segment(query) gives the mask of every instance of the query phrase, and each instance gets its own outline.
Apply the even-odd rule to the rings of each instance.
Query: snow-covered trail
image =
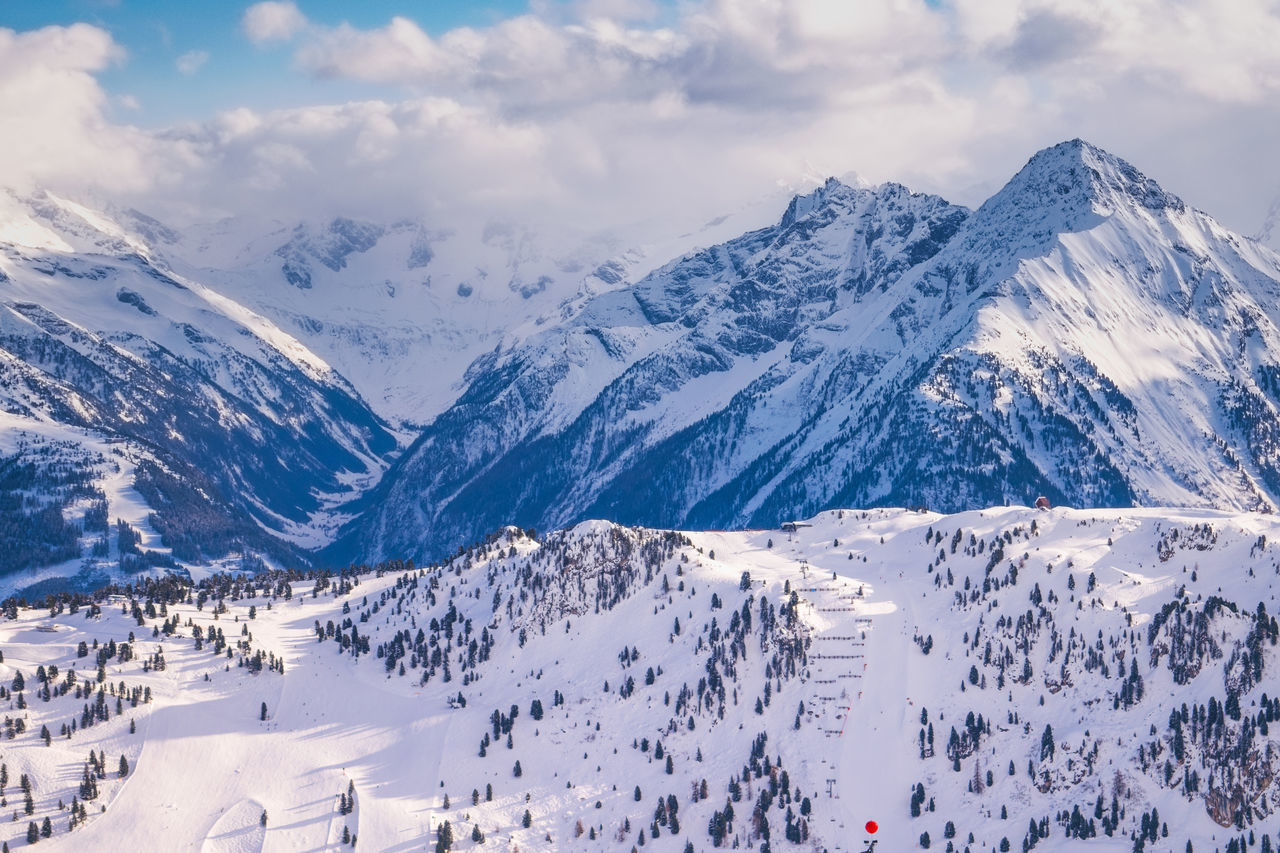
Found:
[[[178,642],[170,651],[167,671],[158,674],[170,687],[157,686],[155,702],[137,724],[144,745],[131,774],[109,807],[78,832],[54,836],[51,849],[112,849],[109,838],[136,838],[139,849],[200,850],[212,853],[340,850],[344,826],[359,838],[361,848],[388,851],[417,849],[432,830],[428,812],[441,792],[441,755],[447,741],[450,715],[424,706],[422,698],[388,690],[379,669],[359,665],[335,651],[335,643],[316,644],[313,628],[316,606],[297,600],[250,624],[256,641],[285,654],[286,674],[264,672],[255,676]],[[353,783],[359,807],[350,815],[339,814],[340,798]],[[263,701],[268,705],[268,720],[259,720]],[[265,809],[269,818],[264,832],[259,820]],[[234,624],[221,622],[229,637]]]
[[[871,587],[852,627],[866,639],[861,647],[866,658],[858,662],[862,671],[858,691],[850,696],[850,709],[835,751],[834,772],[840,803],[836,811],[843,824],[839,850],[864,851],[869,840],[878,839],[880,849],[907,850],[912,842],[904,806],[916,769],[903,762],[904,728],[918,711],[910,699],[912,682],[910,667],[911,632],[905,612],[895,602],[884,599]],[[865,831],[868,820],[879,825],[874,835]]]
[[[907,849],[910,836],[903,804],[913,783],[910,766],[902,762],[905,728],[918,711],[910,699],[913,675],[909,670],[911,630],[906,612],[869,582],[844,575],[835,580],[822,580],[804,588],[808,600],[824,627],[812,635],[810,704],[821,711],[819,723],[829,748],[809,775],[822,784],[823,807],[818,811],[827,817],[815,827],[832,853],[861,853],[874,838],[880,849]],[[865,831],[869,820],[879,825],[874,835]]]
[[[269,826],[264,851],[307,851],[334,849],[345,825],[360,838],[361,847],[388,851],[413,849],[431,828],[424,806],[439,792],[441,755],[448,733],[449,715],[430,712],[418,698],[386,689],[374,668],[360,667],[325,643],[317,655],[309,608],[286,624],[288,656],[296,661],[285,677],[278,707],[267,724],[280,735],[273,739],[280,754],[277,761],[257,762],[259,767],[276,767],[286,785],[279,819]],[[346,817],[338,813],[339,798],[353,783],[359,808]],[[323,750],[324,760],[315,762],[316,748]]]
[[[280,691],[280,680],[262,676],[258,690],[247,692],[233,687],[241,673],[226,672],[207,656],[192,660],[172,655],[165,674],[175,690],[157,690],[155,705],[139,730],[144,734],[142,753],[118,798],[144,808],[148,819],[140,825],[136,808],[110,808],[76,835],[61,837],[66,846],[94,845],[93,839],[144,835],[149,837],[148,849],[159,849],[168,843],[174,849],[201,849],[208,838],[211,850],[243,850],[257,828],[262,807],[269,811],[278,799],[260,777],[244,770],[263,766],[278,767],[289,758],[265,727],[246,736],[230,736],[246,730],[245,719],[257,719],[258,702],[275,703]],[[210,815],[208,803],[231,803]],[[183,768],[180,784],[175,784],[174,768]],[[261,808],[251,809],[242,804],[260,802]]]

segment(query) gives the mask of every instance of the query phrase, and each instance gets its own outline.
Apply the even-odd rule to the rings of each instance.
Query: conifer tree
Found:
[[[522,818],[522,826],[525,828],[530,828],[532,823],[532,819],[531,812],[527,809],[526,809]]]
[[[1042,740],[1040,754],[1040,758],[1043,762],[1046,758],[1052,762],[1055,751],[1054,737],[1051,725],[1047,724],[1042,734]]]

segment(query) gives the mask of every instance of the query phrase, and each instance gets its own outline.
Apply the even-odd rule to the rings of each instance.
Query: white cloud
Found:
[[[385,99],[266,112],[241,109],[157,134],[117,125],[93,75],[120,54],[107,34],[89,27],[0,38],[0,127],[23,148],[0,164],[0,182],[21,169],[48,181],[95,175],[134,192],[131,202],[157,211],[187,203],[193,216],[251,211],[287,219],[342,214],[385,219],[420,214],[442,228],[462,219],[499,218],[575,230],[649,221],[671,230],[710,219],[806,175],[857,172],[872,181],[895,180],[969,204],[983,201],[1038,148],[1078,135],[1107,147],[1233,227],[1251,234],[1280,190],[1280,163],[1270,143],[1280,131],[1280,15],[1264,1],[1154,0],[947,0],[940,7],[920,0],[704,0],[661,15],[645,0],[585,0],[577,5],[534,4],[529,13],[485,27],[430,33],[406,17],[372,29],[310,24],[294,4],[257,4],[244,13],[244,31],[255,43],[293,38],[294,66],[316,77],[367,81],[384,86]],[[45,78],[56,80],[54,105],[40,95]],[[6,49],[28,39],[21,59],[6,60]]]
[[[124,59],[124,52],[105,31],[82,23],[66,27],[51,27],[20,33],[0,28],[0,138],[4,153],[0,160],[0,185],[23,190],[39,185],[71,189],[95,186],[110,191],[136,190],[148,184],[145,165],[156,146],[148,135],[108,119],[109,100],[93,75]]]
[[[557,110],[604,101],[646,101],[664,93],[679,93],[691,102],[717,103],[737,109],[765,112],[822,103],[833,88],[879,83],[947,54],[945,21],[922,2],[848,4],[842,0],[791,0],[786,3],[761,3],[756,0],[717,0],[681,18],[678,26],[627,26],[618,19],[596,15],[561,23],[537,13],[511,18],[484,30],[460,28],[434,38],[410,19],[398,17],[379,29],[358,30],[348,25],[315,30],[296,53],[299,64],[317,75],[438,88],[466,96],[486,96],[506,112]]]
[[[660,8],[656,0],[578,0],[575,11],[582,19],[600,18],[600,17],[626,21],[647,21],[656,18],[660,12]]]
[[[242,19],[242,28],[249,40],[256,44],[262,44],[274,41],[288,41],[307,25],[307,19],[293,1],[281,2],[274,0],[267,2],[259,2],[249,7],[245,12]]]
[[[185,53],[178,57],[175,63],[175,67],[181,74],[189,76],[194,74],[205,65],[209,58],[209,52],[201,50],[193,50]]]
[[[981,84],[1010,71],[1058,88],[1085,88],[1133,74],[1170,91],[1189,91],[1214,101],[1256,102],[1280,88],[1280,14],[1268,0],[1238,0],[1234,2],[1135,0],[1122,4],[1099,0],[953,0],[938,7],[919,0],[776,0],[711,0],[686,6],[674,24],[643,24],[655,15],[652,4],[627,0],[587,0],[577,5],[579,14],[566,20],[544,10],[504,20],[485,29],[459,28],[433,37],[408,17],[395,17],[384,27],[362,30],[349,26],[313,27],[296,52],[299,65],[317,75],[425,87],[469,97],[486,96],[508,111],[557,109],[607,100],[649,99],[663,92],[681,92],[691,103],[712,102],[738,109],[768,111],[784,106],[825,105],[849,89],[884,83],[899,74],[928,71],[957,81]]]

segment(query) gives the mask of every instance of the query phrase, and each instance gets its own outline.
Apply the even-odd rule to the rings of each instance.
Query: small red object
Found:
[[[876,833],[878,829],[878,825],[876,821],[872,820],[866,822],[865,828],[870,835]]]

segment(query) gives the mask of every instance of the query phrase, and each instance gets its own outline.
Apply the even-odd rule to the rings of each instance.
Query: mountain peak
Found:
[[[1185,208],[1184,203],[1126,161],[1084,140],[1075,138],[1038,151],[1003,189],[984,206],[1008,203],[1011,196],[1019,196],[1022,205],[1031,205],[1066,215],[1068,226],[1078,224],[1078,217],[1094,215],[1108,216],[1118,209],[1136,204],[1147,209],[1181,211]]]
[[[793,196],[780,222],[781,227],[787,228],[804,218],[823,205],[834,194],[843,189],[850,189],[834,177],[828,177],[823,184],[807,193],[797,194]]]
[[[1087,231],[1116,216],[1137,222],[1186,211],[1186,205],[1129,163],[1078,137],[1038,151],[1008,183],[977,210],[965,241],[966,249],[1009,257],[1022,257],[1042,251],[1062,234]]]
[[[915,198],[930,199],[941,204],[949,204],[937,196],[918,196],[907,187],[897,182],[886,182],[875,186],[855,177],[851,183],[835,177],[828,177],[822,185],[806,193],[793,196],[779,224],[781,228],[786,229],[833,203],[849,209],[871,203]]]

